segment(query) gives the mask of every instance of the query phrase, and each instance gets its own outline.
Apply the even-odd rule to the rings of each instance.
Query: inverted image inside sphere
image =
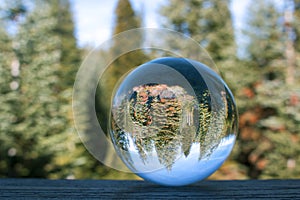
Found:
[[[153,60],[138,67],[126,76],[116,90],[113,96],[110,124],[110,134],[117,153],[130,170],[145,179],[163,185],[186,185],[204,179],[217,170],[229,155],[234,144],[237,132],[237,111],[233,96],[225,83],[216,73],[206,66],[196,61],[182,58],[174,58],[168,57]]]

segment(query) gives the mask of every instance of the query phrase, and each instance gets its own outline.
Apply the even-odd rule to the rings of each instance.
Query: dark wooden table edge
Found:
[[[169,187],[157,185],[143,181],[119,180],[58,180],[36,179],[0,179],[0,198],[3,199],[181,199],[185,198],[192,199],[300,199],[300,179],[278,180],[223,180],[219,181],[205,180],[191,185],[176,187]]]

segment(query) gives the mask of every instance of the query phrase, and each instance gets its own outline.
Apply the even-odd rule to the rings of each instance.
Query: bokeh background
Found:
[[[81,1],[77,0],[0,0],[0,177],[33,177],[57,179],[139,179],[135,175],[116,171],[105,166],[89,154],[77,135],[73,121],[72,106],[72,90],[76,74],[83,60],[90,50],[113,35],[129,29],[141,27],[162,27],[177,31],[191,37],[206,49],[213,59],[235,96],[240,115],[238,140],[230,157],[217,172],[212,175],[209,179],[239,179],[300,178],[300,0],[185,0],[163,0],[159,1],[117,0],[112,1],[96,0]],[[130,69],[149,60],[152,56],[142,51],[137,51],[119,57],[106,72],[106,77],[100,80],[95,98],[97,115],[104,128],[109,106],[110,94],[117,80]],[[86,130],[89,130],[88,116],[83,116],[87,118]],[[108,152],[107,160],[114,160]],[[109,56],[109,50],[103,52]]]

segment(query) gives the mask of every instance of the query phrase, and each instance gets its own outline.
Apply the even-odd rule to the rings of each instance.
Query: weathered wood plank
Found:
[[[121,181],[99,180],[55,180],[33,179],[0,179],[0,199],[163,199],[181,199],[185,198],[206,199],[293,199],[300,199],[300,180],[258,180],[236,181],[203,181],[192,185],[181,187],[165,187],[142,181]]]

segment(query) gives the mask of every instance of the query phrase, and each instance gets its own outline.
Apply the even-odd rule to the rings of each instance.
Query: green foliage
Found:
[[[224,62],[234,58],[235,52],[235,48],[231,18],[228,6],[230,1],[226,0],[218,1],[220,0],[190,0],[186,1],[174,0],[170,0],[168,5],[162,8],[162,14],[166,17],[167,21],[165,25],[166,27],[183,33],[193,38],[203,46],[208,52],[217,65],[221,67],[226,64]]]
[[[107,126],[111,100],[112,95],[114,90],[122,76],[123,76],[131,70],[140,65],[144,63],[147,59],[146,55],[144,54],[142,50],[137,50],[129,52],[123,55],[119,56],[119,53],[123,47],[124,48],[130,49],[130,46],[135,46],[141,42],[142,42],[142,35],[140,38],[137,36],[132,40],[114,40],[112,45],[110,49],[106,52],[107,56],[112,58],[113,63],[108,67],[100,79],[96,94],[96,105],[97,115],[104,131],[107,131]],[[128,0],[120,0],[117,5],[115,12],[115,16],[114,35],[124,31],[140,27],[140,21],[137,17]],[[118,57],[114,56],[118,55]]]
[[[299,105],[298,101],[299,95],[299,80],[292,85],[288,85],[286,81],[287,74],[286,69],[289,63],[285,53],[288,47],[286,33],[282,32],[287,24],[281,23],[279,20],[282,15],[275,7],[274,1],[257,1],[257,3],[251,5],[249,9],[248,25],[245,31],[250,40],[247,50],[250,59],[244,63],[252,70],[247,70],[247,76],[244,76],[248,82],[242,86],[236,96],[238,100],[240,108],[240,129],[239,152],[238,161],[249,167],[248,175],[252,178],[294,178],[299,177],[299,167],[295,163],[299,162],[298,158],[299,150],[297,143],[299,140]],[[299,74],[299,69],[296,68],[295,74]]]
[[[300,32],[300,26],[299,22],[300,18],[300,1],[298,0],[294,0],[295,9],[294,14],[294,18],[293,22],[292,26],[293,25],[296,37],[295,40],[295,47],[298,54],[299,55],[300,49],[300,36],[299,38]],[[298,64],[299,62],[299,56],[298,57]],[[299,67],[299,64],[298,65]]]
[[[0,106],[0,113],[1,111],[0,120],[1,124],[0,129],[0,144],[1,142],[0,151],[0,170],[1,172],[0,177],[7,176],[11,175],[13,173],[9,170],[13,158],[11,157],[15,155],[17,149],[13,148],[14,140],[9,136],[14,133],[16,128],[11,125],[17,123],[19,119],[18,116],[19,111],[18,110],[19,106],[18,99],[18,89],[19,81],[17,76],[13,77],[11,73],[11,64],[14,59],[14,55],[13,50],[11,47],[11,41],[9,37],[1,25],[0,32]],[[16,68],[15,74],[16,76],[18,72]],[[16,67],[18,67],[18,63],[16,63]]]
[[[142,41],[142,36],[136,36],[133,41],[129,39],[125,40],[114,40],[111,47],[107,52],[102,52],[112,59],[112,64],[108,67],[104,73],[100,78],[96,93],[95,101],[96,107],[96,113],[100,124],[105,133],[107,133],[107,129],[108,121],[110,113],[111,99],[115,88],[118,84],[118,81],[127,73],[132,69],[144,63],[147,59],[145,54],[140,50],[132,51],[120,56],[119,55],[122,49],[122,48],[131,49],[130,46],[135,46]],[[133,10],[129,1],[127,0],[119,0],[115,12],[115,21],[113,33],[117,34],[127,30],[140,27],[140,21]],[[111,153],[107,155],[107,160],[114,160],[114,158],[111,158]],[[122,138],[122,134],[120,133],[119,137]],[[134,178],[134,176],[129,175],[129,177]]]
[[[20,17],[26,14],[27,10],[26,6],[25,6],[23,1],[21,0],[16,0],[12,2],[13,1],[4,0],[1,4],[0,14],[2,18],[8,20],[13,21],[17,21],[19,18]]]
[[[276,9],[274,3],[268,0],[266,1],[258,1],[249,8],[248,13],[249,11],[247,22],[248,29],[244,30],[246,36],[248,36],[250,40],[247,50],[249,54],[249,59],[261,68],[268,67],[275,58],[282,58],[282,27],[278,25],[278,21],[280,14]]]
[[[117,34],[122,32],[128,30],[135,28],[139,28],[140,26],[140,21],[139,19],[132,8],[132,7],[129,0],[119,0],[115,12],[115,16],[116,18],[115,23],[114,34]]]
[[[132,94],[130,99],[123,97],[122,101],[113,114],[114,137],[116,141],[117,146],[125,151],[128,151],[129,143],[127,138],[132,138],[141,158],[145,162],[147,162],[148,157],[151,153],[153,148],[155,148],[160,163],[170,170],[178,155],[178,150],[190,147],[192,140],[186,140],[186,134],[181,131],[189,126],[193,126],[193,122],[189,122],[189,124],[183,121],[187,115],[187,107],[193,107],[195,103],[194,98],[186,93],[180,86],[171,86],[156,84],[158,85],[144,85],[137,88],[132,91],[128,91]],[[189,139],[195,135],[195,129],[194,134],[191,132],[192,135]],[[129,133],[128,137],[125,132]],[[191,143],[186,144],[187,141]]]
[[[109,169],[98,163],[85,149],[74,131],[71,104],[72,88],[76,72],[81,60],[81,52],[76,46],[76,41],[73,35],[74,27],[69,2],[65,0],[35,0],[27,1],[32,7],[26,7],[25,1],[6,1],[0,11],[0,142],[0,177],[36,177],[59,178],[134,178],[131,174],[126,175]],[[166,20],[165,27],[184,33],[197,41],[206,49],[220,69],[224,78],[235,95],[240,114],[240,135],[230,161],[220,171],[226,174],[229,166],[231,174],[226,177],[237,178],[243,177],[258,178],[299,178],[300,104],[300,23],[300,0],[290,0],[295,6],[292,23],[283,23],[284,13],[279,11],[272,0],[254,1],[249,5],[244,34],[249,40],[246,52],[248,58],[239,60],[234,57],[236,53],[232,23],[227,0],[171,0],[161,10]],[[99,82],[96,99],[97,114],[102,127],[106,130],[112,92],[121,77],[135,67],[145,62],[148,58],[143,51],[133,51],[116,59],[105,72]],[[115,13],[114,35],[133,28],[139,28],[141,22],[131,6],[129,0],[119,0]],[[173,151],[172,146],[180,141],[185,155],[189,155],[191,138],[189,134],[187,137],[151,147],[146,139],[136,141],[137,148],[145,158],[143,151],[147,152],[165,145],[169,151]],[[294,32],[292,43],[295,53],[294,85],[286,83],[288,60],[286,53],[288,36],[286,26],[291,27]],[[143,38],[141,34],[133,40],[115,41],[109,51],[101,52],[112,58],[124,47],[142,42]],[[207,120],[218,113],[211,113],[204,102],[200,107],[200,117]],[[170,167],[174,158],[160,149],[160,161]],[[204,123],[199,130],[200,140],[205,140],[204,132],[210,130]],[[191,133],[196,131],[194,127],[182,127],[181,132]],[[6,28],[12,25],[17,28],[14,34],[8,33]],[[163,107],[157,106],[155,115],[159,116]],[[125,145],[124,134],[120,133],[120,139]],[[160,137],[165,137],[167,129],[162,131]],[[143,123],[148,123],[150,119],[139,119]],[[141,112],[151,112],[141,107]],[[202,150],[209,154],[208,150],[203,146]],[[170,126],[174,132],[179,128]],[[224,108],[219,112],[229,112]],[[231,175],[233,171],[237,171],[237,175]]]
[[[166,27],[185,33],[193,38],[206,48],[220,69],[223,76],[235,95],[240,114],[240,136],[231,158],[235,160],[235,170],[246,169],[248,176],[252,178],[270,178],[299,177],[299,169],[297,156],[299,150],[296,144],[299,139],[299,91],[299,40],[299,16],[300,5],[298,0],[294,0],[295,4],[294,20],[292,24],[283,24],[283,13],[276,8],[274,1],[266,0],[249,4],[248,13],[243,32],[249,41],[246,51],[247,59],[239,60],[234,57],[235,49],[232,25],[227,1],[213,1],[191,0],[187,1],[172,0],[162,9],[162,13],[166,18]],[[295,79],[294,85],[286,85],[288,59],[285,53],[287,47],[285,26],[291,25],[296,35],[294,43],[296,54],[296,68],[294,73]]]
[[[75,133],[72,122],[71,97],[73,77],[77,67],[80,56],[77,49],[72,28],[65,28],[61,21],[71,22],[68,6],[61,1],[48,2],[44,1],[33,1],[35,8],[29,10],[20,22],[15,19],[3,18],[2,23],[15,23],[18,27],[16,35],[11,35],[13,42],[8,37],[5,30],[1,29],[1,78],[1,114],[1,148],[0,161],[1,176],[26,177],[39,177],[62,178],[71,177],[80,174],[77,161],[86,157],[83,147]],[[60,15],[57,15],[57,9],[61,9]],[[64,54],[73,55],[73,59],[70,55],[65,57]],[[65,75],[61,75],[62,70]]]
[[[137,150],[142,161],[146,163],[150,161],[153,150],[157,153],[159,163],[171,171],[177,157],[183,153],[188,158],[192,145],[197,144],[200,150],[199,155],[199,159],[208,158],[218,146],[224,138],[231,134],[227,129],[233,127],[234,120],[236,120],[236,112],[233,107],[230,96],[226,96],[225,91],[221,92],[223,104],[217,109],[212,111],[209,105],[212,101],[207,90],[203,94],[200,107],[196,98],[190,95],[180,86],[170,86],[163,84],[146,84],[125,92],[126,95],[119,97],[120,104],[115,104],[112,113],[112,126],[113,140],[118,148],[120,153],[127,158],[128,164],[134,163],[131,158],[132,149],[130,139]],[[208,115],[210,118],[203,118]],[[199,128],[198,126],[198,120],[200,123]]]
[[[79,67],[81,61],[80,52],[76,45],[76,40],[74,36],[74,25],[71,13],[70,12],[70,5],[68,0],[53,0],[52,3],[52,10],[53,16],[56,16],[56,20],[60,23],[57,23],[53,31],[60,39],[60,47],[61,51],[60,62],[60,68],[58,71],[59,78],[60,83],[58,83],[60,90],[70,89],[73,85],[75,80],[76,73]]]
[[[19,33],[14,42],[14,50],[16,57],[15,64],[11,61],[11,67],[21,71],[17,87],[12,88],[10,93],[18,91],[18,98],[9,107],[16,106],[19,112],[11,111],[9,112],[16,115],[15,123],[9,123],[9,118],[3,121],[8,125],[6,132],[2,132],[7,139],[11,141],[5,152],[14,152],[9,154],[13,157],[6,160],[11,164],[6,171],[10,171],[10,176],[24,177],[28,176],[39,177],[45,176],[46,172],[46,165],[52,162],[52,158],[61,137],[53,137],[53,133],[55,133],[63,130],[64,121],[59,114],[59,105],[53,103],[55,100],[55,83],[57,79],[54,74],[56,69],[55,68],[58,64],[59,52],[56,51],[58,42],[57,37],[52,37],[48,34],[54,23],[53,18],[49,18],[49,11],[48,7],[44,7],[43,12],[37,10],[28,15],[28,19],[25,23],[21,25]],[[39,15],[39,20],[35,20],[33,15]]]

